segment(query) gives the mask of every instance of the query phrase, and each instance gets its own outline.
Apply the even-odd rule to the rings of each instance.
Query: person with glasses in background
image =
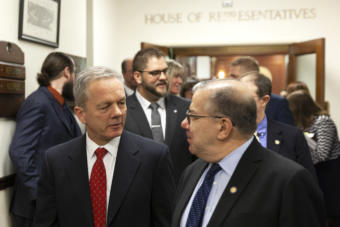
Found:
[[[172,159],[175,179],[177,180],[185,168],[194,160],[194,156],[188,151],[188,144],[184,129],[182,129],[180,125],[190,104],[189,100],[168,93],[168,78],[167,74],[168,67],[165,54],[160,50],[156,48],[146,48],[137,52],[133,60],[133,68],[135,81],[137,82],[137,88],[135,93],[127,98],[127,117],[125,129],[145,137],[150,138],[158,142],[168,144],[170,155]]]
[[[186,117],[182,123],[188,138],[190,152],[198,157],[196,161],[187,167],[179,180],[175,202],[176,204],[172,219],[171,227],[248,227],[252,226],[271,227],[298,227],[326,227],[322,195],[316,182],[308,171],[296,163],[262,147],[253,134],[256,129],[256,104],[252,95],[247,86],[236,80],[211,80],[201,82],[194,87],[194,95]]]

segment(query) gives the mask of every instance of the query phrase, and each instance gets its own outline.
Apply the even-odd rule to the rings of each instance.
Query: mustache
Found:
[[[161,81],[157,83],[156,82],[156,86],[161,85],[165,85],[169,84],[165,81]]]

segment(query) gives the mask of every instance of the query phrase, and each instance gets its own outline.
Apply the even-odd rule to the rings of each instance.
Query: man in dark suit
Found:
[[[174,188],[174,182],[171,172],[171,160],[168,155],[168,148],[164,145],[123,130],[126,117],[126,100],[123,84],[119,80],[119,74],[105,67],[92,67],[80,73],[76,80],[74,90],[76,106],[75,112],[80,121],[86,125],[87,130],[86,135],[49,149],[43,161],[42,172],[38,187],[37,209],[34,222],[36,226],[46,227],[50,226],[71,227],[77,226],[88,227],[140,226],[145,227],[154,226],[161,227],[170,225]]]
[[[193,161],[193,157],[188,151],[188,144],[185,132],[180,126],[181,122],[185,117],[185,113],[190,103],[188,100],[168,93],[168,79],[166,72],[168,67],[165,58],[165,54],[161,51],[155,48],[148,48],[140,51],[136,54],[133,61],[134,76],[138,85],[135,93],[127,98],[127,122],[125,126],[126,129],[139,135],[156,140],[161,143],[168,144],[174,167],[174,174],[176,181],[184,169],[188,165]],[[159,114],[160,119],[160,123],[155,126],[152,124],[153,118],[153,112],[150,107],[151,103],[157,105],[156,114]],[[159,127],[161,136],[155,135],[154,127]]]
[[[294,126],[294,123],[291,111],[290,111],[288,102],[285,98],[275,94],[271,94],[269,102],[266,108],[266,114],[270,119]],[[244,75],[248,73],[255,72],[259,72],[260,70],[259,65],[256,59],[252,57],[248,56],[244,56],[239,58],[238,58],[231,63],[230,68],[230,77],[237,79]]]
[[[199,226],[220,227],[224,226],[243,227],[253,226],[270,227],[325,227],[325,211],[323,206],[322,195],[310,173],[304,168],[294,162],[264,148],[256,140],[253,135],[256,128],[256,105],[248,88],[240,82],[235,80],[216,80],[203,82],[196,86],[187,117],[181,124],[186,129],[189,142],[189,150],[199,158],[185,170],[179,182],[176,197],[176,205],[172,220],[172,227]]]
[[[271,97],[271,82],[268,78],[261,74],[256,72],[249,73],[239,79],[240,81],[245,83],[251,91],[257,106],[257,137],[262,146],[278,153],[300,164],[312,173],[316,180],[316,174],[309,149],[303,133],[296,127],[275,121],[268,118],[265,112],[268,103]]]
[[[37,196],[37,183],[41,167],[41,162],[46,150],[52,146],[62,143],[81,135],[80,129],[73,116],[71,111],[65,103],[64,97],[69,99],[72,94],[72,86],[75,75],[75,66],[73,60],[65,54],[60,52],[53,52],[47,56],[42,66],[41,73],[39,73],[37,79],[40,87],[28,97],[22,105],[17,115],[16,124],[16,128],[9,151],[11,159],[13,163],[16,175],[12,201],[10,210],[14,217],[13,225],[19,227],[31,226],[35,207],[35,203]]]

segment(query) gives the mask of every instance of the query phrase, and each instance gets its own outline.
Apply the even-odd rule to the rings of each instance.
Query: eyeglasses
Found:
[[[137,71],[142,72],[146,72],[155,77],[158,76],[160,76],[163,72],[166,76],[166,73],[168,69],[169,68],[166,68],[162,70],[145,71],[139,70]]]
[[[186,112],[186,117],[188,121],[189,125],[191,122],[191,118],[215,118],[219,119],[227,117],[225,116],[215,116],[203,115],[199,115],[190,113],[190,112],[188,109]],[[234,122],[229,118],[231,121],[233,126],[235,126]]]

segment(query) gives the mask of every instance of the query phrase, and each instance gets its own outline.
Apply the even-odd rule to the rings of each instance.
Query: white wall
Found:
[[[60,29],[59,48],[56,49],[25,41],[18,40],[19,0],[0,0],[0,7],[1,11],[0,16],[0,40],[13,42],[20,46],[25,54],[26,78],[26,96],[28,95],[38,87],[38,83],[36,81],[36,76],[40,69],[43,61],[48,54],[53,51],[62,51],[74,55],[86,57],[86,1],[82,0],[67,0],[61,1]],[[8,155],[8,150],[15,127],[15,120],[0,118],[0,177],[10,174],[13,172]],[[10,195],[9,190],[0,191],[0,226],[10,226],[8,218],[8,207]]]
[[[209,1],[203,0],[147,0],[143,1],[127,0],[117,0],[105,9],[110,10],[112,5],[115,10],[104,18],[98,18],[96,25],[100,24],[103,29],[101,33],[93,35],[98,37],[94,40],[111,39],[108,43],[100,43],[107,46],[104,54],[100,49],[101,58],[96,57],[95,64],[106,64],[119,71],[121,60],[127,57],[131,57],[139,50],[141,41],[164,45],[214,45],[237,44],[280,43],[298,42],[322,37],[326,37],[326,100],[330,102],[331,114],[339,129],[340,125],[340,115],[335,114],[340,112],[340,104],[337,100],[337,91],[340,86],[340,81],[337,77],[338,73],[338,60],[340,33],[337,23],[340,19],[340,0],[302,0],[298,1],[294,0],[279,1],[261,0],[256,1],[244,0],[233,0],[233,8],[222,8],[223,0],[213,0]],[[244,14],[254,11],[260,11],[265,12],[265,10],[272,10],[274,18],[277,11],[281,12],[281,16],[274,19],[262,19],[245,20]],[[173,20],[169,23],[145,23],[145,15],[168,15],[179,15],[179,20]],[[220,20],[216,19],[217,12],[227,12],[229,16],[220,17]],[[192,23],[194,14],[200,16],[200,20]],[[215,20],[209,20],[209,14],[215,15]],[[236,17],[242,13],[243,17]]]
[[[113,0],[92,0],[93,4],[92,8],[93,10],[93,65],[98,65],[112,67],[113,62],[118,62],[121,60],[115,56],[117,56],[117,48],[118,44],[116,38],[121,31],[116,28],[117,19],[115,16],[118,10],[120,11],[116,5],[117,1]],[[115,69],[118,70],[119,68]]]
[[[26,96],[38,87],[35,78],[43,60],[49,52],[58,50],[85,57],[86,53],[86,4],[89,3],[93,14],[93,33],[91,37],[94,43],[89,43],[87,48],[92,50],[89,57],[94,65],[104,65],[120,71],[120,62],[127,57],[132,57],[139,50],[141,41],[167,45],[210,45],[297,42],[322,37],[326,37],[326,99],[330,102],[331,114],[340,128],[340,116],[335,114],[340,111],[340,104],[337,100],[337,90],[340,85],[340,81],[337,77],[338,69],[338,60],[340,33],[337,24],[340,19],[340,0],[299,0],[274,1],[266,0],[251,1],[247,0],[233,0],[233,8],[222,8],[223,0],[147,0],[143,1],[129,0],[63,0],[61,14],[60,48],[55,49],[23,41],[17,40],[18,24],[19,0],[0,0],[0,39],[15,42],[22,48],[25,53],[26,77]],[[7,154],[11,136],[14,130],[14,121],[7,119],[0,119],[0,141],[2,145],[0,149],[0,177],[11,172]],[[241,20],[233,15],[246,12],[272,10],[276,11],[285,9],[292,9],[294,13],[293,18],[268,19]],[[167,23],[159,23],[149,24],[145,23],[145,15],[177,15],[180,20]],[[0,209],[0,226],[8,226],[6,214]],[[6,211],[8,202],[3,200],[5,191],[0,193],[0,206]],[[229,16],[216,19],[217,12],[227,12]],[[199,21],[193,22],[193,15],[200,16]],[[215,20],[209,20],[209,14],[215,15]],[[305,15],[301,14],[305,8],[309,12]],[[310,9],[314,9],[311,14]]]

